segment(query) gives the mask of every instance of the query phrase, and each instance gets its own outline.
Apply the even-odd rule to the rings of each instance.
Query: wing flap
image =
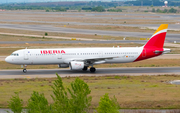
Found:
[[[84,59],[80,58],[68,59],[64,60],[64,63],[68,63],[72,61],[79,61],[91,63],[94,64],[92,63],[96,62],[108,59],[118,58],[118,56],[114,57],[116,56],[112,57],[104,57],[98,58],[100,57],[86,58]]]

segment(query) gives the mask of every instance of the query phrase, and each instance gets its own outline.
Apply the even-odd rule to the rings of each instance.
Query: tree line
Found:
[[[82,10],[94,12],[102,12],[106,11],[105,9],[103,6],[91,7],[58,7],[60,6],[54,7],[50,7],[34,6],[13,6],[13,7],[8,5],[6,6],[0,6],[0,9],[13,10],[45,10],[47,12],[55,11],[56,12],[62,12],[60,11],[65,12],[68,10],[80,10],[78,11]],[[122,12],[122,10],[120,9],[108,9],[107,11],[112,12]]]
[[[19,93],[15,91],[15,95],[10,98],[10,101],[8,101],[8,107],[15,113],[23,113],[21,112],[28,113],[88,113],[91,109],[91,107],[90,109],[92,97],[88,95],[92,92],[91,91],[88,85],[82,80],[78,78],[77,78],[72,82],[71,83],[71,87],[69,88],[64,87],[63,82],[61,77],[57,74],[57,78],[54,82],[52,87],[52,91],[53,93],[51,96],[53,100],[53,104],[49,104],[43,93],[40,94],[39,92],[33,91],[27,103],[26,109],[24,111],[23,108],[23,100],[19,98]],[[106,93],[105,95],[101,97],[99,104],[99,105],[94,112],[95,113],[119,113],[120,106],[115,97],[115,95],[113,98],[109,98],[108,94]]]
[[[166,9],[162,10],[158,9],[156,11],[154,7],[152,10],[152,12],[165,13],[176,13],[178,11],[176,9],[172,8],[168,10],[169,9]]]
[[[124,4],[138,6],[143,6],[141,5],[146,6],[152,6],[150,5],[157,6],[163,6],[164,4],[164,0],[138,0],[134,1],[128,1],[124,2]],[[176,0],[169,1],[171,0],[166,0],[168,1],[168,5],[171,6],[180,6],[180,0],[178,0],[174,1]]]

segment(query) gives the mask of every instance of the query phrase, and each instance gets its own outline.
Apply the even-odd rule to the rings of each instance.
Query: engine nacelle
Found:
[[[61,68],[68,68],[69,66],[69,64],[59,64],[58,67]]]
[[[73,61],[69,63],[70,65],[71,70],[82,70],[84,67],[84,62],[81,62]]]

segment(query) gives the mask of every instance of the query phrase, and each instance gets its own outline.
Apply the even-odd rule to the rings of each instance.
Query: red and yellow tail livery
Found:
[[[168,51],[169,53],[170,51],[170,49],[165,49],[163,48],[164,44],[167,31],[168,25],[169,24],[164,24],[160,25],[160,26],[152,36],[150,39],[143,47],[142,53],[140,55],[135,61],[137,61],[147,59],[153,57],[158,56]]]

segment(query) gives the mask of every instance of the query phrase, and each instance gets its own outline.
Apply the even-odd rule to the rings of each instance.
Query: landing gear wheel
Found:
[[[88,67],[86,66],[85,65],[83,69],[81,70],[86,71],[87,71]]]
[[[22,70],[24,71],[22,72],[27,73],[27,70],[25,69]]]
[[[90,72],[95,72],[97,70],[93,67],[91,67],[90,70]]]

